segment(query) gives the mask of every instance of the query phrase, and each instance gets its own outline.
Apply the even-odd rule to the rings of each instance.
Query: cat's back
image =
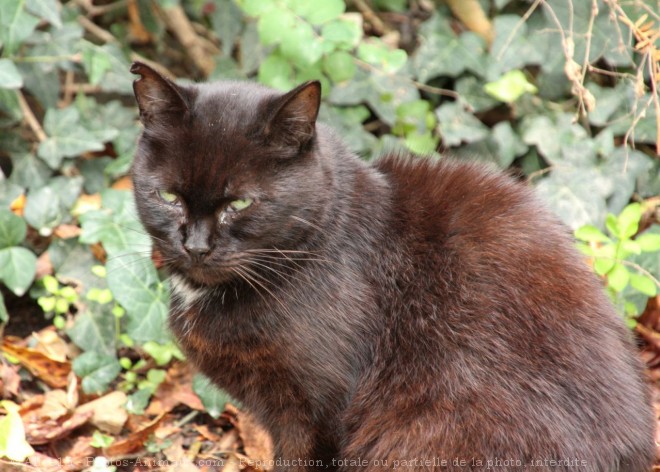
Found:
[[[576,453],[589,462],[588,470],[642,470],[651,458],[653,421],[648,409],[648,395],[629,335],[581,255],[575,249],[568,229],[546,210],[528,186],[492,168],[476,163],[390,156],[373,163],[391,187],[392,215],[386,240],[395,241],[391,289],[385,295],[391,321],[389,345],[398,346],[394,352],[382,347],[382,374],[376,382],[390,382],[402,395],[380,399],[396,410],[419,416],[419,421],[433,426],[434,416],[409,399],[418,397],[443,412],[445,429],[440,435],[452,441],[427,438],[430,448],[467,457],[494,456],[505,451],[528,457]],[[500,415],[520,426],[499,443],[484,439],[501,435]],[[544,421],[524,428],[526,418],[543,417]],[[593,444],[608,444],[607,450],[595,450]],[[412,387],[422,384],[429,386],[423,393]],[[584,451],[574,445],[584,441]],[[462,406],[471,404],[469,412]]]

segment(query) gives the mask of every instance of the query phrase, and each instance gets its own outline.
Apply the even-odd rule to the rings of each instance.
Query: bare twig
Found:
[[[381,36],[389,32],[390,28],[383,22],[371,8],[366,1],[362,0],[353,0],[353,3],[360,12],[365,20],[372,26],[373,31],[376,35]]]
[[[500,61],[513,40],[520,29],[526,22],[533,13],[536,10],[543,0],[535,0],[534,2],[528,9],[516,24],[510,33],[501,49],[500,50],[497,56],[497,60]]]
[[[116,38],[109,32],[92,22],[89,18],[82,16],[78,16],[78,22],[91,34],[96,37],[100,40],[106,43],[112,43],[117,42]]]
[[[41,126],[30,107],[21,90],[16,90],[17,96],[22,113],[25,120],[36,136],[39,141],[42,142],[49,138],[48,137]]]
[[[214,62],[205,47],[204,42],[200,40],[182,7],[177,5],[173,7],[161,9],[164,18],[168,28],[176,37],[182,46],[185,48],[198,69],[206,76],[210,75],[215,67]]]

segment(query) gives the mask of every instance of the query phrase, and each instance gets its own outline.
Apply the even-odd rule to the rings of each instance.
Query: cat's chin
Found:
[[[228,273],[220,273],[202,268],[191,268],[181,274],[187,279],[199,285],[208,286],[216,286],[228,282],[232,279],[232,275]]]

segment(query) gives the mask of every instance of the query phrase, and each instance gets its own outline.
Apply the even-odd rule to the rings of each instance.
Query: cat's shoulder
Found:
[[[486,234],[497,238],[524,235],[531,237],[553,234],[563,239],[567,230],[545,207],[529,184],[494,166],[477,161],[467,161],[450,158],[436,159],[402,155],[388,155],[374,161],[373,166],[384,175],[392,190],[394,207],[407,227],[419,227],[422,232],[433,234],[460,233],[482,236]]]

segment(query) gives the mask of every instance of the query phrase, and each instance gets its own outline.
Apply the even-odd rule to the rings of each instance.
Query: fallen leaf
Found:
[[[32,336],[38,341],[34,349],[43,353],[51,359],[61,362],[67,362],[67,355],[69,351],[69,346],[58,334],[54,326],[50,326],[38,332],[33,332]]]
[[[163,452],[170,463],[174,464],[173,469],[178,472],[199,472],[200,470],[191,460],[186,454],[186,453],[182,446],[183,439],[181,437],[177,437],[168,448],[164,449]]]
[[[28,458],[29,463],[35,467],[41,472],[65,472],[66,469],[64,469],[60,460],[56,459],[40,452],[36,452]]]
[[[105,454],[110,457],[123,457],[129,454],[135,453],[143,448],[144,444],[148,439],[150,435],[154,433],[165,416],[165,412],[157,417],[151,422],[143,428],[131,434],[126,438],[116,442],[104,450]]]
[[[91,444],[92,440],[92,436],[77,436],[63,439],[57,442],[52,445],[53,452],[60,461],[66,471],[79,471],[84,468],[88,468],[92,465],[94,457],[97,455],[97,451]]]
[[[117,190],[131,190],[133,189],[133,185],[132,180],[129,176],[125,176],[115,181],[111,186],[111,188]]]
[[[74,238],[80,236],[81,232],[81,228],[77,225],[65,224],[61,224],[54,229],[53,234],[57,237],[63,239],[69,239]]]
[[[168,370],[165,380],[160,383],[146,411],[147,414],[159,414],[163,412],[169,412],[179,404],[183,404],[195,410],[203,411],[204,409],[200,399],[192,390],[192,383],[193,371],[183,363],[179,362],[175,362]]]
[[[0,393],[2,397],[6,398],[10,396],[17,396],[20,385],[21,378],[18,372],[19,367],[15,365],[0,363]]]
[[[45,251],[37,258],[35,278],[37,280],[42,278],[47,275],[51,275],[55,272],[50,258],[49,252]]]
[[[20,414],[18,405],[8,400],[3,400],[0,404],[6,411],[6,415],[0,419],[0,457],[5,457],[13,461],[22,462],[35,452],[27,441],[27,434]]]
[[[192,424],[193,429],[199,433],[203,438],[212,442],[216,443],[220,441],[221,437],[210,430],[208,426],[203,424],[202,425]]]
[[[116,435],[120,433],[129,415],[124,408],[127,398],[126,393],[119,391],[115,391],[80,406],[75,410],[79,412],[92,412],[92,416],[89,421],[99,429],[110,434]]]
[[[25,204],[26,202],[26,196],[25,194],[21,194],[15,199],[10,203],[10,210],[15,214],[19,216],[23,216]]]
[[[26,436],[29,443],[33,445],[45,444],[60,439],[69,435],[72,431],[86,423],[92,417],[92,411],[81,413],[73,411],[73,414],[54,419],[42,420],[36,423],[31,423],[26,425]]]
[[[43,405],[41,407],[36,413],[40,419],[46,419],[55,420],[70,413],[70,407],[67,401],[67,393],[63,390],[57,389],[59,390],[53,390],[46,392]]]
[[[23,347],[19,344],[21,341],[14,337],[7,336],[3,340],[1,350],[14,357],[28,370],[36,377],[42,380],[50,386],[56,388],[63,388],[67,386],[67,378],[71,369],[71,363],[52,359],[42,352],[35,349]]]
[[[273,445],[271,437],[267,431],[261,426],[251,414],[237,410],[237,429],[242,440],[246,455],[251,459],[264,466],[262,470],[270,470],[273,468],[268,464],[272,464],[273,454]]]

